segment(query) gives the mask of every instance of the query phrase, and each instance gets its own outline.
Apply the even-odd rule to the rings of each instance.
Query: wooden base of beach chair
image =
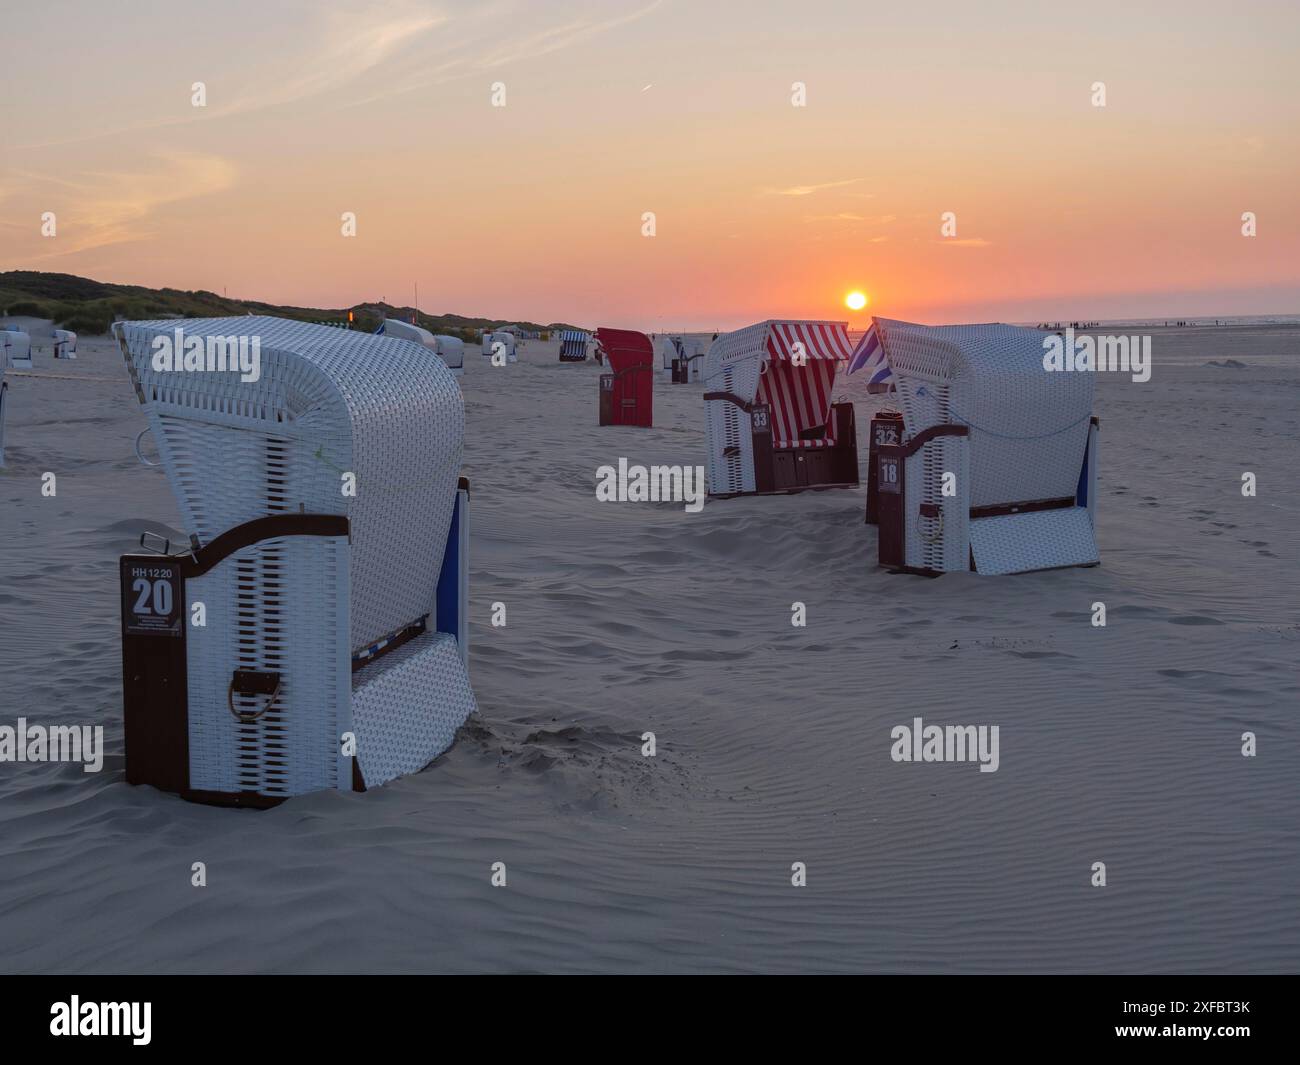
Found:
[[[880,448],[900,444],[904,433],[904,421],[901,412],[889,410],[882,410],[873,415],[869,429],[869,444],[867,494],[864,524],[878,525],[878,465],[877,461]]]

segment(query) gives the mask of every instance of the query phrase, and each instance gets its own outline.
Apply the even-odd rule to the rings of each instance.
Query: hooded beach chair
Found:
[[[517,339],[513,333],[498,330],[492,333],[490,337],[485,337],[484,354],[489,357],[499,352],[505,357],[506,362],[513,363],[518,361],[516,350]]]
[[[685,379],[680,374],[680,368],[684,355],[684,350],[681,336],[661,334],[653,341],[659,362],[658,369],[670,380],[674,383],[682,383]]]
[[[77,336],[75,332],[68,330],[55,328],[52,333],[53,347],[53,354],[55,358],[68,359],[76,359]]]
[[[653,347],[648,337],[640,332],[601,327],[596,330],[595,339],[607,363],[613,372],[601,375],[599,382],[599,424],[650,427],[653,423],[653,392],[654,362]]]
[[[433,338],[436,352],[442,360],[456,376],[462,376],[464,372],[464,341],[458,337],[440,334],[435,334]]]
[[[1094,381],[1092,372],[1051,372],[1043,366],[1045,332],[1000,324],[932,327],[877,318],[873,325],[894,382],[903,416],[902,441],[876,450],[880,564],[912,572],[931,574],[962,570],[1001,574],[1100,562],[1094,531],[1099,424],[1092,412]]]
[[[18,369],[29,369],[33,367],[30,336],[28,333],[14,329],[0,330],[0,347],[3,347],[3,366]]]
[[[834,487],[853,487],[859,483],[854,408],[850,402],[832,403],[832,391],[837,367],[852,351],[843,322],[770,320],[722,335],[711,344],[705,363],[705,404],[709,494],[716,497]]]
[[[585,331],[577,330],[562,330],[560,336],[559,361],[585,361],[588,356],[587,350],[590,337]]]
[[[682,383],[702,383],[705,378],[707,353],[710,344],[700,337],[684,336],[682,340]]]
[[[464,419],[460,389],[447,367],[422,346],[405,340],[269,317],[116,323],[113,327],[180,511],[188,544],[121,558],[126,779],[208,802],[264,806],[321,789],[362,790],[419,770],[447,748],[475,705],[467,674],[468,483],[459,477]],[[252,350],[261,356],[255,375],[221,367]],[[170,351],[183,352],[188,368],[166,368]]]
[[[442,360],[457,377],[463,375],[463,342],[457,338],[435,335],[423,328],[401,320],[385,319],[376,334],[412,341],[421,345]]]

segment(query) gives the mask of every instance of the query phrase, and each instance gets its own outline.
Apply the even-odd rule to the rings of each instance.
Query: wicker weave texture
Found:
[[[970,446],[967,437],[941,436],[929,441],[905,460],[905,559],[907,565],[941,572],[963,571],[969,569],[969,506]],[[944,496],[942,490],[944,473],[953,473],[956,495]],[[920,515],[921,503],[937,505],[942,517],[930,518]]]
[[[909,435],[941,423],[966,425],[970,428],[971,453],[970,505],[977,507],[1073,495],[1086,448],[1095,382],[1091,372],[1049,372],[1043,366],[1045,332],[1004,325],[927,327],[878,319],[886,353],[897,381]]]
[[[296,511],[348,514],[351,525],[351,645],[357,649],[430,611],[455,498],[464,425],[463,401],[453,374],[423,347],[408,341],[280,319],[253,317],[119,323],[119,336],[188,531],[204,543],[226,529],[264,515]],[[259,337],[260,379],[249,383],[231,371],[154,371],[151,360],[153,339],[172,335],[179,326],[187,337]],[[344,495],[345,474],[355,475],[356,497]]]
[[[448,634],[430,632],[394,650],[353,676],[352,711],[359,763],[367,787],[381,784],[398,776],[418,771],[452,745],[457,730],[477,708],[456,639]]]
[[[970,523],[970,543],[977,570],[982,574],[1007,574],[1059,567],[1096,564],[1099,560],[1092,521],[1086,508],[1074,507],[976,519]]]
[[[705,403],[708,490],[713,496],[755,491],[751,417],[730,401],[712,400]],[[703,361],[705,391],[729,392],[751,403],[757,393],[760,370],[766,355],[767,322],[720,335],[711,345]],[[728,456],[731,447],[739,450]]]
[[[341,735],[351,728],[349,635],[347,629],[349,547],[345,538],[289,537],[259,542],[230,556],[206,574],[186,581],[186,619],[191,617],[195,603],[204,604],[206,625],[187,628],[190,787],[220,792],[255,791],[265,795],[295,795],[333,787],[351,788],[350,776],[339,776]],[[232,714],[228,689],[234,669],[279,673],[283,690],[269,710],[255,720],[241,722]],[[266,705],[265,697],[233,696],[234,708],[251,715]]]

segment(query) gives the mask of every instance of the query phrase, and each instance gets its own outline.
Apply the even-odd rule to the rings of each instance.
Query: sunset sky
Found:
[[[1300,4],[1288,1],[1050,4],[1036,2],[867,3],[808,0],[378,2],[18,0],[5,6],[5,59],[0,65],[0,269],[34,269],[312,306],[410,302],[416,282],[424,312],[641,327],[726,328],[769,317],[836,317],[860,324],[872,313],[932,322],[1300,312]],[[842,299],[855,288],[871,297],[864,312],[847,312]],[[342,212],[356,212],[358,236],[340,236]],[[1241,236],[1242,212],[1256,212],[1258,237]],[[40,235],[43,211],[56,212],[57,237]],[[956,214],[957,237],[941,237],[941,215]],[[206,83],[207,107],[191,106],[193,82]],[[792,106],[792,83],[806,84],[806,107]],[[506,106],[492,107],[492,83],[504,82]],[[1093,82],[1105,82],[1106,107],[1093,107]],[[641,235],[645,211],[656,213],[656,236]]]

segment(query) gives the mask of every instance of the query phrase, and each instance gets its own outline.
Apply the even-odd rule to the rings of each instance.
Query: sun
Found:
[[[853,291],[846,296],[844,301],[847,307],[852,310],[861,310],[867,305],[868,299],[866,295],[859,291]]]

